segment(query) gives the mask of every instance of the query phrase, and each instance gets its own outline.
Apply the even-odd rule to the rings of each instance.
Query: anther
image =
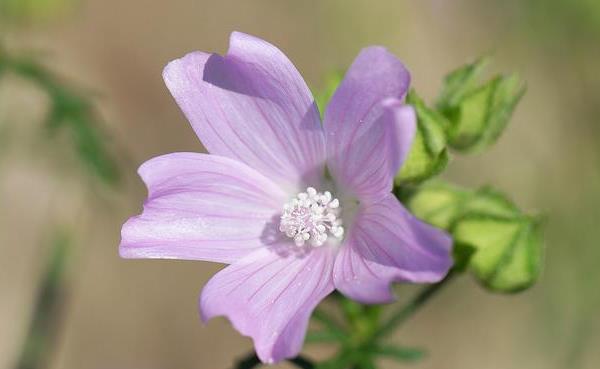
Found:
[[[314,247],[322,246],[327,241],[329,233],[340,240],[343,236],[344,230],[340,216],[341,209],[338,198],[332,198],[332,194],[328,191],[321,193],[312,187],[308,187],[305,192],[301,192],[283,206],[283,214],[281,215],[279,228],[281,232],[285,233],[287,237],[292,238],[297,247],[303,247],[307,241]]]

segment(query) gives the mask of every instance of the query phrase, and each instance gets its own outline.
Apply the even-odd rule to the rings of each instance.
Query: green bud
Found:
[[[538,278],[541,262],[541,242],[539,222],[533,218],[525,216],[517,216],[510,218],[495,217],[484,214],[471,213],[465,216],[458,221],[452,231],[455,241],[461,243],[470,245],[476,249],[470,259],[469,267],[479,281],[490,290],[498,292],[516,292],[530,287]]]
[[[476,81],[486,64],[486,60],[481,60],[461,68],[448,76],[437,103],[437,107],[450,123],[447,133],[449,145],[454,149],[465,152],[479,152],[493,144],[504,130],[517,104],[525,92],[525,87],[521,81],[516,75],[498,76],[479,86],[476,85]]]
[[[436,105],[441,112],[445,112],[459,105],[464,97],[477,87],[477,82],[486,67],[489,63],[489,58],[480,58],[473,63],[465,65],[457,69],[446,76]]]
[[[481,283],[492,291],[501,292],[512,292],[524,289],[533,284],[539,275],[542,248],[539,221],[535,218],[525,215],[510,201],[502,194],[488,187],[473,192],[441,183],[436,183],[424,187],[410,197],[406,204],[416,216],[438,227],[445,229],[451,233],[454,239],[454,248],[455,270],[459,271],[470,270]]]
[[[449,160],[446,145],[446,141],[444,129],[448,124],[445,118],[435,111],[427,107],[421,98],[420,99],[414,90],[411,90],[407,97],[407,103],[413,106],[417,116],[417,131],[411,149],[407,158],[395,180],[395,184],[415,183],[419,183],[440,173],[446,166]]]

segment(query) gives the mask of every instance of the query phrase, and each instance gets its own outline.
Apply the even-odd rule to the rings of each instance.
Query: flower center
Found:
[[[281,216],[279,230],[284,233],[290,238],[292,238],[298,247],[302,247],[306,242],[315,247],[322,246],[328,238],[329,233],[340,240],[343,236],[344,230],[342,226],[342,220],[340,216],[340,204],[338,198],[332,198],[330,191],[318,192],[312,187],[308,187],[305,192],[300,193],[283,206],[283,213]]]

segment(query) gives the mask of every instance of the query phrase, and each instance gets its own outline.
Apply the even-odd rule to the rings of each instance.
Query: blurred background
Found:
[[[482,290],[468,275],[452,283],[393,338],[396,342],[428,348],[429,357],[413,367],[422,369],[597,368],[600,362],[600,226],[600,3],[596,0],[422,0],[418,1],[280,0],[233,1],[175,0],[165,2],[101,0],[0,0],[0,368],[38,369],[26,358],[43,352],[43,368],[82,369],[228,368],[251,348],[250,340],[240,336],[223,318],[201,325],[195,304],[201,287],[221,266],[203,262],[123,260],[117,254],[121,225],[129,216],[139,213],[146,192],[135,171],[144,160],[168,152],[204,150],[163,84],[160,73],[167,62],[195,49],[225,53],[230,31],[237,30],[256,35],[279,46],[297,66],[313,90],[319,90],[328,71],[347,67],[363,46],[383,44],[401,58],[412,72],[414,87],[431,102],[447,72],[483,54],[494,55],[494,71],[517,72],[527,81],[528,89],[503,137],[493,149],[480,156],[455,156],[445,176],[455,183],[471,187],[490,183],[510,194],[522,208],[547,214],[545,269],[538,284],[520,295],[493,295]],[[46,302],[61,318],[31,323],[33,313]],[[325,358],[331,349],[310,347],[305,351],[313,358]],[[35,334],[53,332],[48,342]],[[400,286],[401,301],[410,287]],[[52,260],[66,260],[66,265],[56,265]],[[383,369],[399,365],[383,362]]]

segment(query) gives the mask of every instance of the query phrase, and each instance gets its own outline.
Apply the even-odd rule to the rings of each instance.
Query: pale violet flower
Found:
[[[138,171],[150,191],[142,213],[128,220],[123,227],[120,254],[126,258],[165,258],[209,261],[230,264],[211,279],[200,294],[200,312],[203,320],[225,315],[241,334],[252,337],[258,357],[268,364],[296,356],[301,349],[311,313],[320,301],[334,290],[363,303],[382,303],[392,301],[391,282],[437,282],[445,276],[451,265],[451,240],[446,233],[420,221],[410,214],[391,192],[394,178],[407,154],[416,130],[415,113],[411,107],[403,104],[410,80],[409,73],[399,60],[381,46],[363,49],[350,68],[327,108],[322,122],[310,91],[295,67],[278,48],[260,39],[236,32],[231,35],[229,52],[224,56],[199,52],[193,52],[168,64],[164,71],[164,81],[209,153],[174,153],[148,160]]]

